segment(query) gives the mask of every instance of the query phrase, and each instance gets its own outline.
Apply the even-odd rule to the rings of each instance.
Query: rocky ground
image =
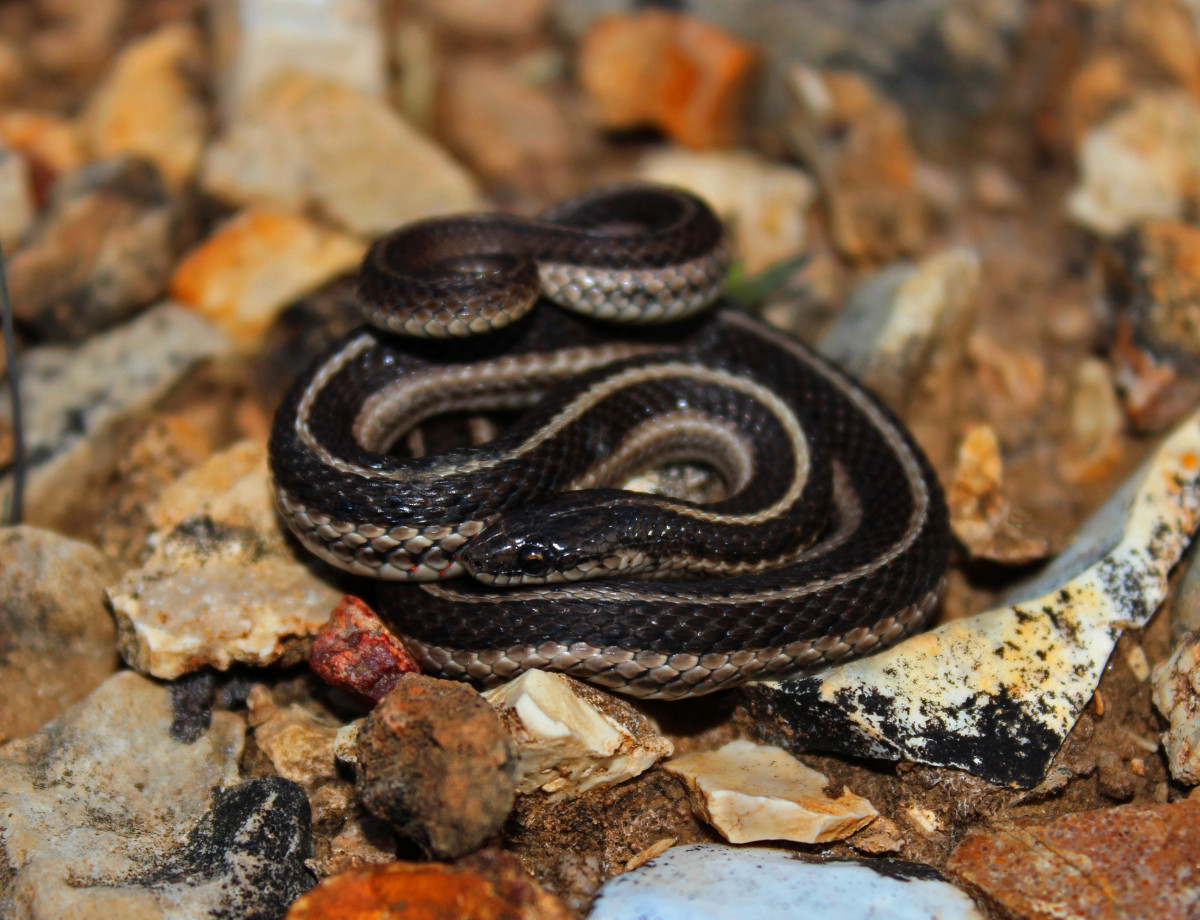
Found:
[[[0,529],[0,875],[0,917],[109,917],[690,917],[1195,918],[1200,910],[1200,566],[1186,554],[1200,508],[1200,16],[1190,0],[1033,0],[632,4],[603,0],[21,0],[0,5],[0,235],[16,319],[26,461],[22,525]],[[905,418],[945,483],[957,545],[936,629],[858,663],[680,703],[641,704],[541,671],[487,692],[425,676],[370,606],[369,587],[309,560],[287,535],[271,505],[264,442],[285,386],[331,339],[355,325],[353,274],[370,241],[400,224],[437,213],[496,207],[528,214],[602,181],[665,180],[705,195],[728,223],[736,261],[728,295],[851,368]],[[11,509],[18,438],[6,390],[0,403],[0,498]]]

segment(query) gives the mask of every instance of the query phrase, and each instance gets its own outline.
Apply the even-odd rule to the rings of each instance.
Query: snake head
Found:
[[[588,490],[561,494],[543,502],[506,513],[480,534],[458,556],[475,580],[494,585],[544,584],[640,574],[646,564],[646,555],[637,550],[628,529],[621,524],[630,519],[623,505],[629,493],[612,490]]]

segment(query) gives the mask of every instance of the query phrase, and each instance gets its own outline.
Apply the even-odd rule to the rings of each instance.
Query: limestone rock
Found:
[[[246,109],[245,116],[208,149],[201,181],[211,193],[238,204],[266,206],[295,211],[309,204],[352,233],[369,236],[382,234],[403,223],[438,214],[476,209],[483,203],[473,178],[442,150],[412,128],[382,101],[333,81],[293,72],[269,82]]]
[[[878,813],[869,801],[845,789],[836,799],[823,793],[830,780],[781,749],[738,739],[714,751],[687,754],[665,763],[664,769],[682,778],[692,792],[694,808],[732,844],[767,840],[788,840],[806,843],[824,843],[849,837],[873,820]]]
[[[332,79],[376,97],[383,97],[386,84],[384,36],[379,0],[217,0],[209,4],[210,23],[214,35],[216,87],[222,115],[226,123],[235,123],[258,91],[275,77],[292,69],[312,75]]]
[[[1184,638],[1175,649],[1169,659],[1156,667],[1153,674],[1155,706],[1168,721],[1169,727],[1162,737],[1171,774],[1179,782],[1191,786],[1200,785],[1200,632],[1195,632]]]
[[[614,785],[639,774],[673,751],[671,741],[660,734],[653,722],[627,702],[561,674],[532,670],[505,684],[485,692],[484,697],[497,709],[517,751],[517,793],[526,794],[540,789],[554,798],[574,797],[594,788]]]
[[[310,639],[336,605],[340,592],[320,579],[292,552],[274,516],[264,445],[247,440],[217,454],[164,491],[150,517],[160,531],[151,538],[155,549],[148,562],[108,588],[117,623],[122,654],[138,670],[167,680],[206,666],[225,669],[235,662],[259,664],[296,663],[307,655]]]
[[[90,545],[27,525],[0,529],[0,634],[5,636],[5,652],[0,658],[0,680],[9,690],[0,709],[0,740],[19,737],[34,731],[68,705],[81,699],[116,670],[118,663],[111,618],[104,604],[104,584],[118,574],[119,566]]]
[[[164,304],[136,319],[95,337],[78,348],[43,346],[27,350],[22,356],[22,391],[27,448],[31,459],[25,501],[28,522],[44,526],[69,525],[82,497],[102,482],[116,463],[114,431],[121,423],[145,411],[200,362],[228,351],[229,341],[207,321],[180,305]],[[0,391],[0,422],[8,423],[9,398],[6,387]],[[0,477],[0,506],[5,505],[11,486],[11,476]]]

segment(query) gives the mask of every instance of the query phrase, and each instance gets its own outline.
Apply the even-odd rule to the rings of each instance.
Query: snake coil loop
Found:
[[[429,672],[491,685],[529,668],[557,669],[623,693],[673,700],[880,649],[924,626],[935,606],[947,563],[949,533],[942,491],[927,461],[892,413],[844,374],[793,340],[730,308],[692,317],[717,297],[728,262],[720,223],[703,202],[677,189],[625,185],[573,199],[534,220],[488,214],[426,221],[396,231],[371,247],[360,276],[360,298],[372,323],[339,341],[295,383],[276,415],[269,448],[278,508],[303,545],[333,565],[381,581],[380,610]],[[435,415],[528,408],[518,423],[487,443],[427,456],[398,456],[393,448],[404,435]],[[613,489],[640,471],[686,460],[713,467],[725,488],[702,503]],[[543,306],[527,312],[541,294],[587,318]]]

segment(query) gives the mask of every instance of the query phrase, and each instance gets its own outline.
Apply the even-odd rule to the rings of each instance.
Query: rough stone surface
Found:
[[[119,662],[115,651],[113,623],[104,603],[104,584],[118,575],[119,565],[88,544],[32,527],[22,526],[0,529],[0,635],[4,636],[0,658],[0,680],[9,689],[0,708],[0,741],[19,737],[34,731],[114,673]]]
[[[1123,412],[1140,432],[1163,431],[1193,409],[1200,399],[1200,229],[1185,221],[1172,219],[1145,220],[1113,244],[1113,257],[1104,261],[1109,305],[1116,315],[1109,356]]]
[[[998,438],[990,426],[980,424],[970,427],[964,435],[959,448],[955,472],[946,492],[953,532],[972,556],[1012,564],[1027,563],[1044,557],[1048,549],[1046,540],[1025,534],[1004,491],[1003,467]]]
[[[242,348],[253,348],[281,309],[304,294],[338,276],[356,270],[366,247],[354,238],[338,233],[300,216],[251,209],[234,217],[179,262],[169,283],[172,298],[192,306],[226,330]]]
[[[748,274],[756,274],[783,260],[801,255],[808,241],[806,231],[806,212],[816,196],[816,186],[806,174],[794,167],[772,162],[746,150],[714,151],[695,151],[664,149],[650,152],[639,162],[636,171],[639,178],[685,187],[703,197],[726,223],[733,251]]]
[[[786,121],[788,144],[813,172],[829,200],[832,240],[841,252],[852,259],[882,261],[915,251],[926,238],[928,216],[917,185],[917,160],[902,111],[856,74],[844,71],[819,71],[796,63],[787,78],[793,104]]]
[[[497,709],[517,751],[517,793],[526,794],[539,789],[554,798],[576,796],[594,788],[614,785],[637,775],[674,750],[670,740],[660,734],[653,722],[629,703],[565,675],[532,670],[507,683],[484,693],[484,697]]]
[[[1162,736],[1171,774],[1178,782],[1192,786],[1200,784],[1200,631],[1186,636],[1174,650],[1170,658],[1155,668],[1153,675],[1155,705],[1169,723],[1168,729]]]
[[[126,45],[105,80],[91,96],[82,120],[93,151],[100,156],[126,155],[144,158],[153,162],[172,185],[178,187],[190,179],[198,164],[207,132],[208,114],[194,91],[192,74],[198,72],[201,49],[199,36],[191,26],[177,21]]]
[[[389,694],[404,673],[419,673],[419,667],[398,638],[391,633],[371,608],[358,598],[347,594],[315,638],[309,660],[313,671],[328,683],[368,701],[377,703]]]
[[[70,172],[84,165],[87,160],[80,130],[76,122],[50,113],[20,109],[7,109],[0,113],[0,139],[8,146],[24,154],[35,168],[45,169],[52,177]]]
[[[1133,805],[1063,816],[1046,823],[1005,824],[993,830],[972,832],[958,845],[948,862],[946,869],[982,893],[1003,913],[1033,920],[1050,920],[1066,916],[1103,920],[1121,920],[1128,917],[1152,917],[1156,920],[1188,920],[1195,917],[1200,895],[1200,838],[1195,831],[1200,815],[1200,800],[1193,799],[1166,805]]]
[[[825,843],[850,836],[871,822],[878,813],[869,801],[845,789],[837,797],[824,794],[830,780],[781,749],[738,739],[714,751],[690,753],[668,761],[663,768],[683,779],[691,791],[696,810],[732,844],[767,840],[788,840],[805,843]]]
[[[495,850],[487,850],[449,864],[399,862],[347,871],[324,881],[292,906],[286,920],[324,920],[335,917],[345,920],[379,920],[404,917],[413,920],[456,920],[468,917],[483,920],[569,920],[573,916],[558,899],[542,888],[510,854]]]
[[[968,896],[945,881],[935,870],[920,864],[885,860],[808,862],[790,851],[756,847],[735,848],[706,843],[674,848],[644,865],[604,884],[588,920],[627,920],[634,917],[656,920],[733,920],[750,914],[761,920],[791,920],[798,917],[814,920],[844,920],[848,917],[886,917],[890,920],[982,920],[982,915]]]
[[[1183,90],[1139,94],[1133,103],[1087,134],[1078,153],[1081,181],[1068,200],[1068,211],[1074,220],[1099,235],[1115,236],[1142,220],[1181,217],[1195,204],[1200,161],[1200,104]]]
[[[174,255],[174,231],[178,208],[153,166],[136,160],[119,158],[96,162],[60,179],[48,207],[23,247],[12,255],[8,265],[10,290],[16,316],[43,337],[57,341],[78,339],[128,318],[163,294]]]
[[[442,213],[477,209],[482,202],[473,178],[442,150],[410,127],[382,101],[335,82],[293,72],[270,82],[234,127],[207,150],[202,179],[208,191],[237,204],[270,206],[293,212],[311,204],[346,229],[361,235],[379,235],[409,221]]]
[[[395,688],[366,719],[358,735],[356,773],[360,797],[370,812],[392,824],[400,835],[413,841],[430,855],[449,859],[472,851],[497,832],[512,808],[515,792],[516,756],[498,715],[477,692],[464,685],[417,675],[404,675]]]
[[[227,712],[214,713],[211,728],[191,745],[171,740],[172,713],[168,690],[129,671],[112,677],[38,733],[0,747],[0,840],[5,864],[0,883],[0,914],[19,920],[106,917],[248,916],[273,894],[275,908],[257,915],[278,918],[288,900],[308,884],[301,884],[308,831],[307,805],[297,787],[281,780],[235,787],[244,734],[242,718]]]
[[[958,370],[975,313],[976,301],[981,286],[981,264],[976,251],[957,247],[929,257],[914,265],[901,263],[878,272],[856,287],[819,344],[820,351],[863,381],[897,411],[903,411],[920,382],[924,387],[951,386],[950,377]]]
[[[93,338],[78,348],[44,346],[27,350],[22,357],[22,395],[29,468],[25,500],[27,522],[51,527],[68,526],[82,496],[95,489],[116,464],[114,431],[118,426],[148,409],[200,362],[229,351],[229,342],[219,330],[187,308],[165,303],[145,315]],[[0,423],[9,424],[9,397],[6,386],[0,393]],[[11,487],[11,476],[0,477],[0,508],[6,505]]]
[[[543,25],[550,0],[515,0],[500,6],[488,0],[421,0],[420,7],[433,21],[436,27],[467,37],[496,41],[515,41],[533,34]]]
[[[1091,697],[1122,629],[1144,625],[1167,594],[1167,575],[1187,545],[1200,517],[1200,415],[1194,415],[1173,432],[1114,496],[1082,527],[1073,544],[1037,577],[1008,593],[1008,605],[942,625],[870,658],[836,667],[819,675],[756,685],[750,691],[750,705],[763,738],[793,750],[818,749],[868,756],[956,766],[997,783],[1029,788],[1042,781],[1056,752]]]
[[[215,79],[222,118],[228,123],[235,122],[256,93],[273,78],[290,70],[301,70],[312,75],[333,79],[376,97],[383,97],[386,83],[384,35],[379,0],[218,0],[209,4],[210,22],[214,37]]]
[[[109,596],[117,621],[121,653],[138,671],[169,680],[205,666],[225,669],[235,662],[256,664],[295,663],[307,657],[310,639],[336,605],[341,593],[314,574],[289,546],[274,513],[263,443],[245,440],[213,456],[163,492],[150,516],[159,533],[151,537],[155,550],[145,564],[109,587]]]

